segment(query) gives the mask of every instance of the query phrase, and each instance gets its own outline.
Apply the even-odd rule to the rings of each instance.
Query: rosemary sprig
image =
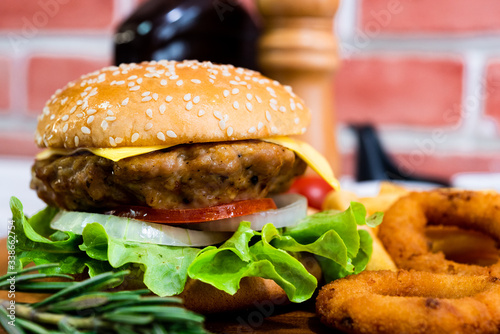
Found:
[[[203,317],[182,307],[182,299],[175,297],[155,297],[145,296],[151,292],[147,290],[123,291],[106,291],[106,289],[113,286],[130,272],[126,271],[104,273],[80,282],[53,282],[33,281],[41,278],[62,277],[73,279],[69,276],[52,274],[30,273],[38,270],[57,266],[57,264],[49,264],[28,268],[12,275],[10,274],[0,277],[0,289],[7,290],[10,286],[10,277],[14,276],[16,284],[16,292],[56,292],[44,300],[33,304],[27,304],[15,303],[15,320],[9,317],[9,308],[12,303],[8,300],[0,300],[0,322],[8,334],[37,333],[148,333],[208,333],[203,327]]]

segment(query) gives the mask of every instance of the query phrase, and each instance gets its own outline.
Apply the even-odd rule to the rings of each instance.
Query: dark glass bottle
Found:
[[[256,45],[259,32],[259,28],[245,9],[240,6],[236,0],[149,0],[138,7],[134,13],[120,25],[114,37],[115,51],[115,64],[165,59],[170,60],[195,59],[202,61],[204,60],[256,69]]]

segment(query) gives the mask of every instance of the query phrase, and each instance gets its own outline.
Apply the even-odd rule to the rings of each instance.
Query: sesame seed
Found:
[[[171,75],[169,79],[174,80],[178,79],[180,77],[177,75],[172,75],[172,77]]]
[[[302,131],[300,132],[305,133],[307,129],[305,127],[300,130]]]
[[[121,80],[122,81],[118,81],[117,80],[116,85],[121,85],[125,84],[125,81]]]
[[[236,80],[231,80],[229,83],[233,85],[239,85],[239,82],[235,81]]]
[[[186,101],[186,102],[191,100],[191,94],[189,93],[184,96],[184,101]]]
[[[153,124],[151,123],[147,123],[144,129],[147,131],[151,129],[153,126]]]
[[[276,111],[278,110],[278,108],[276,104],[270,104],[271,108]]]
[[[153,93],[153,95],[152,96],[155,101],[159,100],[158,99],[158,94],[157,93]]]
[[[83,102],[82,100],[78,100],[76,104],[77,104],[78,107],[80,105],[84,103]]]
[[[136,91],[140,89],[140,86],[135,86],[133,87],[132,87],[128,90],[132,91]]]
[[[82,118],[83,116],[83,114],[81,113],[79,113],[75,115],[79,118]],[[52,119],[56,116],[54,115],[52,115],[51,118]]]
[[[109,137],[109,141],[112,147],[113,146],[114,147],[115,145],[116,147],[116,145],[115,141],[113,137]]]
[[[138,76],[137,75],[133,75],[131,76],[126,80],[134,80],[138,78]]]
[[[163,114],[164,114],[165,110],[166,112],[166,107],[163,103],[159,108],[160,113]]]
[[[53,113],[50,117],[50,120],[54,120],[55,119],[55,115]]]
[[[147,102],[153,99],[152,98],[151,96],[147,96],[143,98],[142,101],[143,102]]]
[[[131,138],[131,141],[132,143],[138,140],[139,138],[139,133],[134,133]]]
[[[248,93],[247,92],[246,97],[248,100],[249,101],[251,101],[253,97],[252,94]]]
[[[65,98],[61,100],[61,105],[64,105],[68,99],[68,97],[65,97]]]
[[[180,80],[176,82],[177,86],[179,86],[183,85],[183,80]]]
[[[264,125],[261,121],[260,123],[259,121],[257,129],[260,130],[261,130]]]
[[[166,133],[168,137],[173,138],[177,138],[177,136],[175,132],[171,130],[168,130]]]
[[[199,115],[200,117],[204,115],[205,113],[206,112],[202,109],[200,109],[198,113],[198,117]]]
[[[94,118],[94,116],[89,116],[87,120],[87,124],[91,124],[93,122]]]
[[[300,120],[299,117],[296,117],[294,120],[295,124],[299,124]]]
[[[147,91],[143,93],[140,95],[144,97],[147,96],[148,96],[152,93],[149,91]]]
[[[87,96],[90,97],[91,97],[97,94],[97,88],[96,88]]]
[[[64,125],[62,131],[63,129],[63,133],[66,133],[68,129],[68,124],[66,124]]]
[[[271,121],[271,114],[267,109],[266,111],[266,119],[269,121]]]
[[[228,127],[227,131],[227,135],[230,136],[232,136],[233,132],[233,128],[232,127]]]
[[[79,137],[77,136],[75,136],[74,139],[75,146],[78,147],[79,145]]]
[[[295,111],[296,107],[295,103],[292,101],[291,100],[290,107],[292,111]]]
[[[262,103],[262,101],[260,97],[256,95],[255,97],[258,102],[258,103]]]
[[[157,134],[157,138],[162,141],[165,141],[166,139],[165,135],[161,132],[158,132]]]
[[[214,79],[209,79],[209,82],[213,84],[214,83],[215,83]]]
[[[256,132],[256,128],[255,127],[251,127],[248,131],[250,133],[255,133]]]
[[[199,96],[195,96],[193,99],[193,102],[196,104],[200,102],[200,97]]]
[[[187,108],[185,109],[189,111],[190,110],[193,108],[193,104],[192,101],[190,101],[186,104],[185,108]]]
[[[214,79],[215,81],[216,77],[216,76],[212,74],[208,76],[210,77],[208,78]]]
[[[271,129],[272,134],[273,133],[277,133],[278,131],[278,130],[274,125]]]
[[[297,102],[297,107],[302,110],[303,108],[302,104],[299,102],[298,104]]]
[[[107,115],[112,116],[114,115],[114,112],[112,110],[108,110],[107,113]]]
[[[123,140],[124,139],[120,137],[116,137],[115,139],[115,143],[118,144],[120,144]]]
[[[173,98],[172,96],[167,96],[166,98],[166,102],[171,102]]]
[[[62,120],[63,121],[67,121],[69,119],[69,115],[65,115],[61,118]]]
[[[200,80],[196,79],[191,79],[191,83],[192,82],[196,84],[200,84],[202,82]]]
[[[167,80],[163,79],[162,81],[161,79],[161,84],[162,86],[166,86],[167,84]]]
[[[246,102],[246,108],[250,111],[252,111],[252,104],[250,102]]]
[[[104,130],[107,130],[108,126],[108,122],[107,124],[106,120],[103,120],[101,124],[101,128]]]
[[[81,127],[81,129],[82,133],[86,134],[90,134],[91,132],[89,128],[84,126],[85,127]]]
[[[227,114],[225,114],[223,119],[226,123],[228,121],[229,117]]]
[[[237,109],[239,108],[239,103],[236,101],[234,101],[233,106],[236,110]]]
[[[223,114],[222,116],[221,112],[216,110],[215,112],[214,110],[214,116],[220,120],[224,119],[223,118]]]
[[[235,76],[235,80],[237,81],[241,81],[240,77],[239,76]]]
[[[271,100],[270,98],[270,103],[273,104],[278,104],[277,100],[273,98]]]
[[[225,96],[223,97],[228,97],[230,93],[229,90],[224,90],[223,95]]]
[[[135,82],[129,82],[128,85],[130,87],[135,86]]]
[[[224,120],[220,120],[219,122],[219,126],[221,130],[224,130],[226,125]]]
[[[286,108],[284,106],[280,106],[279,110],[282,112],[286,112]]]
[[[146,114],[148,117],[153,118],[153,113],[151,109],[147,109]]]
[[[234,95],[239,93],[239,89],[238,88],[234,88],[231,93]]]
[[[117,119],[116,118],[115,116],[108,116],[110,117],[106,117],[105,120],[109,121],[113,121]]]

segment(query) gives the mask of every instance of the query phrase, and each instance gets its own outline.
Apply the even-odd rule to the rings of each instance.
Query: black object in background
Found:
[[[114,37],[115,51],[115,64],[165,59],[170,60],[196,59],[202,61],[211,61],[216,63],[231,64],[256,70],[256,45],[259,34],[259,29],[247,11],[239,5],[237,0],[149,0],[139,6],[133,14],[120,25]]]
[[[358,146],[356,172],[356,181],[381,180],[413,181],[431,183],[444,186],[450,186],[450,183],[444,180],[416,175],[412,175],[405,173],[397,167],[395,163],[384,150],[380,142],[375,129],[370,125],[353,125],[352,128],[356,133],[358,140]]]

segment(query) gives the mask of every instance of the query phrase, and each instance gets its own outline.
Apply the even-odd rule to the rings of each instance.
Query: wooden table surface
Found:
[[[271,307],[266,305],[261,308],[246,312],[234,313],[209,316],[206,319],[206,328],[213,333],[228,334],[253,333],[258,334],[262,333],[291,334],[309,334],[336,333],[332,330],[321,324],[314,312],[314,299],[306,303],[283,306]],[[7,273],[6,239],[0,239],[0,246],[1,253],[0,260],[0,275]],[[16,293],[16,301],[21,302],[29,302],[40,299],[41,294],[26,294]],[[0,299],[7,299],[6,291],[0,291]],[[0,326],[0,334],[3,330]]]

